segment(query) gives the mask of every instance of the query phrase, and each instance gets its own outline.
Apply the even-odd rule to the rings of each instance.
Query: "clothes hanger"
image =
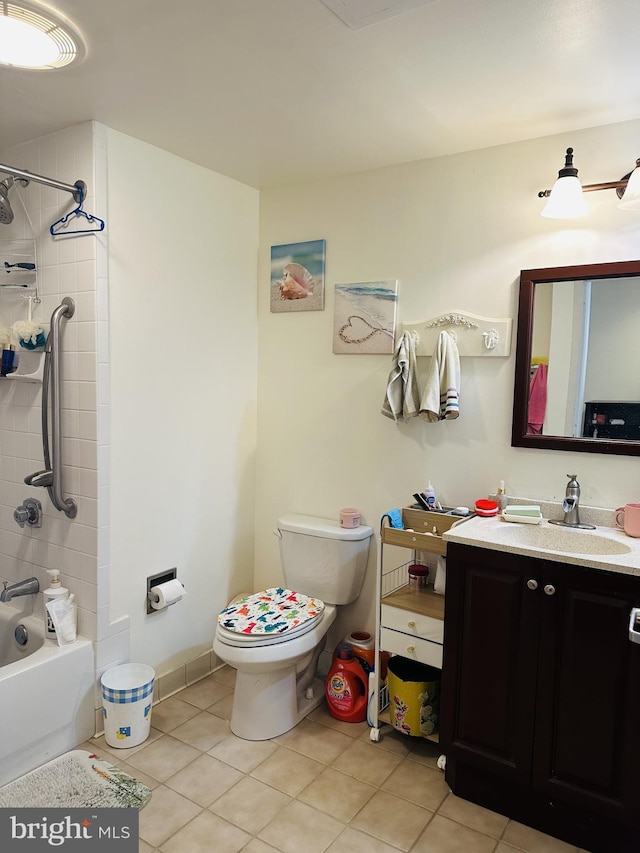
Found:
[[[88,233],[102,231],[105,227],[105,222],[96,216],[88,213],[83,209],[84,194],[82,184],[76,183],[80,199],[78,206],[73,210],[55,222],[50,227],[50,234],[54,236]],[[94,227],[69,229],[66,226],[76,218],[84,219],[91,224],[95,223]]]

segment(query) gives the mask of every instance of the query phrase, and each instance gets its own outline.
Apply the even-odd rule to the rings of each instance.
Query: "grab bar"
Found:
[[[71,297],[65,297],[52,314],[50,324],[50,332],[47,341],[43,374],[42,409],[42,430],[43,452],[45,469],[25,477],[24,482],[28,485],[36,487],[46,487],[52,502],[56,509],[62,511],[70,518],[75,518],[77,514],[77,503],[71,498],[64,498],[62,491],[61,425],[60,386],[60,326],[63,318],[70,319],[75,311],[75,305]],[[52,417],[51,436],[52,458],[49,443],[49,392],[51,396],[51,413]]]

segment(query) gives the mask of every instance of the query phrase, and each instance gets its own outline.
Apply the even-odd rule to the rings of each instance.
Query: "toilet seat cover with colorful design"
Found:
[[[286,633],[302,633],[301,628],[310,629],[321,619],[325,606],[321,600],[284,588],[270,588],[261,592],[250,595],[233,602],[221,611],[218,617],[219,626],[236,635],[254,639],[281,636]]]

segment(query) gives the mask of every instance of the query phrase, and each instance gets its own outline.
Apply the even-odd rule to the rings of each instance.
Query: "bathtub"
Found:
[[[74,643],[60,647],[55,640],[44,639],[44,622],[35,616],[27,616],[10,604],[0,602],[0,786],[5,784],[85,741],[94,734],[94,657],[92,641],[79,637]],[[27,629],[28,641],[24,647],[15,641],[15,630],[21,624]]]

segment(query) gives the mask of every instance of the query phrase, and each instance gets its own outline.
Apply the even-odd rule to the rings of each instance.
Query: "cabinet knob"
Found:
[[[414,628],[416,627],[416,622],[412,620],[413,621],[408,621],[408,627],[413,629]]]
[[[550,584],[548,584],[544,586],[544,593],[550,596],[554,595],[556,591],[554,586]]]
[[[527,587],[531,590],[535,590],[538,588],[538,584],[537,580],[533,579],[529,579],[527,582]]]
[[[415,653],[415,646],[413,645],[411,645],[407,647],[407,652],[408,654],[412,654]]]

